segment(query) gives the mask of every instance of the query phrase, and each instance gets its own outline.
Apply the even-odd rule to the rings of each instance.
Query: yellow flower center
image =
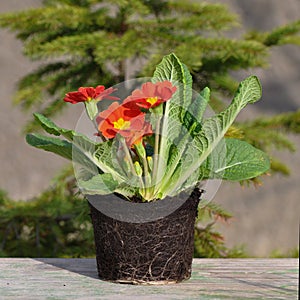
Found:
[[[91,97],[87,97],[87,99],[86,99],[88,102],[94,99]]]
[[[122,118],[119,118],[118,121],[114,122],[113,121],[114,128],[121,130],[125,130],[129,128],[130,126],[130,121],[126,121]]]
[[[151,105],[155,104],[158,100],[158,98],[156,97],[150,97],[146,99],[146,102],[150,103]]]

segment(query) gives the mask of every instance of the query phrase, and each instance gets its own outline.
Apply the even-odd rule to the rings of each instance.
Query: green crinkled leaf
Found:
[[[177,122],[178,127],[177,132],[180,132],[174,144],[172,144],[169,150],[169,157],[166,168],[165,175],[161,182],[159,187],[164,185],[171,180],[174,184],[180,176],[180,173],[173,173],[176,168],[181,169],[181,159],[183,154],[186,149],[187,145],[193,142],[192,137],[196,134],[198,134],[202,127],[201,120],[210,98],[210,92],[209,88],[205,88],[191,103],[188,109],[180,108],[184,116],[181,124]],[[196,171],[191,178],[198,178]],[[175,128],[175,126],[170,126],[170,128]],[[171,121],[170,125],[173,125]],[[173,129],[174,132],[177,129]],[[190,163],[192,164],[192,160]]]
[[[175,54],[171,53],[163,58],[162,62],[157,66],[153,76],[153,82],[163,81],[167,80],[171,82],[180,84],[177,91],[178,93],[178,99],[176,102],[183,107],[187,107],[191,103],[192,89],[192,77],[186,65],[180,62],[178,58]]]
[[[118,184],[118,182],[114,180],[114,179],[110,173],[106,173],[102,174],[99,174],[86,181],[82,180],[78,181],[79,188],[85,193],[90,194],[98,194],[103,195],[113,193],[116,188],[117,188]]]
[[[117,151],[115,147],[112,146],[115,144],[108,140],[109,141],[103,142],[98,144],[93,154],[93,156],[97,161],[101,168],[105,173],[111,173],[115,178],[119,180],[119,182],[126,182],[127,179],[125,174],[121,168],[119,163],[116,159],[116,151]]]
[[[196,171],[212,152],[224,136],[228,129],[234,121],[240,111],[249,103],[253,103],[260,99],[261,95],[261,87],[257,77],[255,76],[250,76],[240,83],[238,90],[232,102],[228,108],[219,114],[209,118],[203,122],[202,128],[198,135],[195,136],[192,143],[189,143],[187,148],[182,157],[181,165],[177,168],[172,176],[172,182],[167,182],[163,189],[165,194],[169,194],[179,189],[192,174]]]
[[[74,137],[76,137],[78,141],[79,138],[85,140],[89,143],[94,145],[97,144],[85,136],[72,130],[59,127],[52,121],[43,115],[38,113],[34,113],[34,118],[35,116],[36,121],[38,121],[45,131],[49,133],[54,135],[59,136],[61,135],[68,139],[68,140],[73,141]]]
[[[184,115],[182,122],[183,126],[185,126],[188,131],[192,136],[199,133],[202,127],[201,121],[204,113],[206,109],[208,103],[210,99],[210,89],[207,87],[202,90],[200,94],[197,95],[192,101],[190,105],[187,109],[182,109],[183,111],[183,117]]]
[[[70,141],[72,146],[72,160],[88,169],[93,170],[98,167],[101,171],[105,172],[103,165],[100,164],[94,159],[93,154],[97,147],[96,143],[85,136],[72,130],[61,128],[54,123],[46,117],[39,113],[35,113],[34,116],[35,118],[40,124],[47,133],[52,134],[58,136],[62,135]]]
[[[172,144],[178,144],[179,140],[183,140],[185,135],[187,134],[187,130],[182,125],[186,109],[187,109],[191,102],[192,96],[192,78],[186,66],[179,61],[175,54],[171,54],[164,57],[161,63],[156,68],[153,78],[154,82],[169,80],[176,85],[177,89],[171,100],[165,102],[164,115],[162,119],[160,147],[159,152],[160,156],[158,164],[158,178],[163,178],[164,176],[168,176],[167,169],[167,162],[177,165],[180,154],[171,151]],[[172,155],[176,153],[176,157]]]
[[[34,115],[36,119],[41,125],[47,133],[53,134],[57,136],[61,135],[71,141],[73,146],[73,161],[77,162],[83,165],[87,162],[87,168],[95,169],[95,167],[100,169],[100,172],[109,173],[113,175],[116,180],[123,181],[127,179],[123,175],[116,170],[115,165],[112,161],[112,153],[111,144],[109,141],[101,143],[96,143],[90,139],[83,135],[72,130],[61,128],[59,127],[53,122],[41,114],[36,113]]]
[[[180,193],[181,191],[194,186],[202,180],[213,179],[220,179],[234,181],[240,181],[254,178],[268,171],[270,167],[270,162],[267,154],[244,141],[227,137],[223,146],[214,149],[213,155],[209,155],[205,162],[201,165],[199,169],[194,172],[180,188],[174,194]]]
[[[35,113],[33,114],[37,122],[41,125],[44,130],[50,134],[57,135],[55,136],[59,136],[62,134],[60,128],[53,122],[49,119],[47,118],[43,115],[39,113]]]
[[[192,77],[186,65],[180,62],[178,58],[175,54],[171,53],[163,58],[161,62],[157,67],[153,75],[153,82],[165,81],[166,80],[171,82],[176,85],[177,89],[171,100],[167,101],[165,109],[165,114],[170,120],[178,118],[182,123],[184,116],[185,112],[191,103],[192,97]],[[169,124],[164,124],[165,127]],[[175,130],[172,132],[176,132]]]
[[[73,147],[72,143],[65,140],[62,140],[58,138],[50,137],[35,133],[36,134],[27,134],[26,139],[27,143],[37,148],[54,153],[65,158],[78,163],[91,173],[94,172],[99,172],[96,166],[90,158],[86,156],[83,152],[78,149]]]
[[[239,181],[248,179],[256,177],[270,169],[270,162],[268,156],[262,151],[243,141],[231,138],[226,138],[226,166],[213,172],[217,177],[220,173],[223,179],[228,180],[235,181]]]
[[[115,193],[117,193],[125,197],[130,200],[133,196],[138,194],[138,188],[127,184],[128,183],[122,183],[115,189]]]
[[[193,115],[194,121],[196,121],[198,123],[202,121],[202,118],[207,106],[210,99],[210,89],[207,87],[203,89],[197,97],[193,100],[188,109],[188,112]],[[192,130],[194,131],[196,128],[196,127]],[[197,133],[200,130],[196,130]]]
[[[210,99],[210,91],[208,87],[206,87],[203,91],[194,98],[187,110],[184,111],[183,125],[185,126],[191,135],[195,135],[195,134],[199,133],[202,127],[201,122],[202,118],[208,103]]]
[[[34,133],[36,134],[27,134],[26,136],[26,140],[28,144],[37,148],[42,149],[46,151],[52,152],[67,159],[72,160],[72,145],[70,142],[56,138],[44,136],[40,134]]]

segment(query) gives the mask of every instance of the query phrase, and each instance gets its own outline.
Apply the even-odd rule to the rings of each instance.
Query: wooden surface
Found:
[[[96,263],[94,259],[63,259],[51,258],[47,259],[11,258],[0,258],[0,299],[85,299],[130,300],[134,299],[145,300],[151,300],[182,299],[187,300],[198,299],[290,299],[294,300],[298,298],[298,285],[299,271],[298,259],[194,259],[193,264],[193,271],[191,279],[182,283],[159,286],[138,286],[112,283],[102,281],[97,278]]]

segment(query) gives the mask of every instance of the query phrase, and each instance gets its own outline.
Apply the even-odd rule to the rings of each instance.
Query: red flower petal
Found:
[[[126,143],[129,147],[131,147],[135,144],[142,142],[143,137],[154,134],[153,133],[153,132],[151,124],[147,122],[145,122],[140,130],[131,131],[130,133],[131,133],[126,139],[125,137]]]
[[[108,108],[108,109],[100,113],[96,119],[98,126],[98,130],[107,138],[113,138],[118,133],[126,138],[129,134],[130,136],[130,131],[140,130],[144,122],[145,114],[138,109],[130,109],[118,104],[117,102],[113,102]]]
[[[86,97],[80,92],[70,92],[67,94],[66,95],[64,99],[65,102],[71,102],[69,103],[75,104],[79,102],[83,102],[86,101]]]
[[[135,105],[147,109],[155,107],[159,105],[164,102],[168,101],[176,91],[176,87],[172,85],[172,83],[168,81],[161,82],[154,83],[150,82],[147,82],[142,85],[141,90],[138,89],[133,91],[131,95],[124,100],[124,106]]]
[[[89,101],[94,99],[98,101],[103,100],[101,99],[119,100],[119,98],[117,97],[110,96],[110,94],[117,90],[112,88],[105,89],[104,85],[100,85],[95,88],[91,87],[81,87],[75,92],[71,92],[67,93],[64,99],[65,102],[69,102],[73,104],[75,104],[81,102]]]
[[[116,100],[121,100],[117,97],[111,96],[109,95],[117,90],[111,87],[107,89],[104,88],[104,86],[99,85],[101,86],[97,86],[95,90],[95,98],[98,102],[99,101],[103,99]]]

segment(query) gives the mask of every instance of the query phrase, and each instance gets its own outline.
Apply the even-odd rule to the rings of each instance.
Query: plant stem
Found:
[[[130,167],[131,170],[134,175],[137,175],[133,164],[132,158],[130,154],[129,150],[123,137],[120,138],[124,151],[125,151],[125,156],[129,163]]]
[[[177,158],[173,160],[171,165],[168,166],[168,172],[161,180],[159,188],[162,193],[165,193],[168,188],[170,188],[170,181],[172,177],[172,176],[175,172],[175,171],[179,164],[183,154],[186,149],[186,146],[188,142],[189,144],[189,139],[188,139],[191,133],[190,134],[190,130],[186,135],[182,137],[177,147],[178,155],[177,153]]]
[[[148,197],[151,196],[151,191],[150,187],[151,183],[151,177],[149,173],[148,163],[145,149],[141,141],[139,143],[134,145],[134,146],[139,158],[143,165],[144,178],[145,184],[144,194],[144,198],[148,200]]]
[[[143,162],[144,172],[146,187],[149,187],[150,183],[148,179],[150,178],[148,178],[149,174],[148,163],[146,157],[144,157],[142,158]]]
[[[148,164],[146,157],[146,156],[142,158],[144,170],[145,185],[144,194],[144,198],[147,200],[149,200],[149,197],[151,197],[151,178],[149,173]]]
[[[159,143],[160,127],[161,117],[159,114],[157,121],[156,120],[155,137],[154,155],[153,169],[152,176],[152,182],[155,185],[156,182],[155,182],[157,175],[158,163],[159,147]]]
[[[144,187],[144,183],[142,177],[137,174],[133,163],[132,158],[131,156],[128,148],[124,138],[122,136],[120,139],[125,152],[125,157],[128,161],[130,166],[131,171],[133,175],[138,177],[141,184],[141,187],[140,187],[143,191]]]

